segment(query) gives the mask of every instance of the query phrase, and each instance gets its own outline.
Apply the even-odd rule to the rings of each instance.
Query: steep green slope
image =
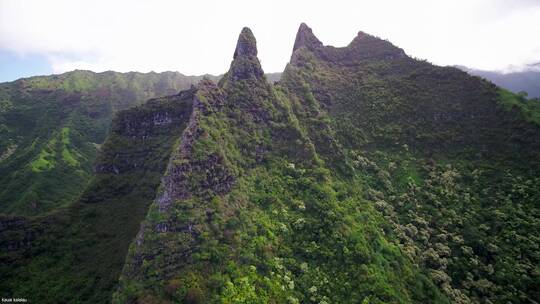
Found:
[[[254,37],[246,27],[240,35],[230,69],[217,86],[210,82],[200,83],[194,99],[194,111],[177,150],[173,152],[156,198],[128,254],[118,290],[112,302],[166,303],[171,302],[198,303],[297,303],[301,302],[334,303],[370,301],[374,303],[447,302],[428,277],[401,252],[389,225],[377,211],[361,197],[361,181],[350,175],[347,165],[326,164],[316,151],[317,145],[328,139],[325,117],[306,114],[306,126],[300,125],[286,92],[267,83],[259,64]],[[343,155],[338,145],[332,144],[321,149],[326,154]],[[315,129],[322,130],[313,140],[308,134]],[[344,172],[328,169],[344,167]]]
[[[291,61],[283,75],[282,83],[293,91],[310,91],[323,110],[333,117],[332,123],[340,142],[350,148],[373,146],[398,147],[404,144],[412,145],[419,151],[430,153],[442,152],[449,153],[470,152],[492,154],[497,152],[502,156],[511,156],[515,153],[533,153],[528,156],[536,156],[535,148],[540,146],[537,126],[526,122],[512,106],[504,107],[500,104],[512,102],[511,97],[490,83],[454,68],[440,67],[410,58],[400,49],[385,41],[361,32],[346,48],[323,47],[308,27],[300,27]]]
[[[540,128],[537,123],[538,107],[483,80],[451,68],[443,68],[412,59],[389,42],[361,33],[345,48],[324,47],[304,23],[297,34],[292,58],[279,83],[269,84],[258,62],[255,38],[247,27],[241,32],[230,68],[217,85],[208,79],[177,95],[156,99],[134,109],[120,112],[94,166],[96,174],[76,204],[39,217],[0,216],[0,289],[10,296],[24,296],[38,303],[100,303],[104,302],[129,303],[532,303],[538,299],[539,271]],[[61,128],[51,146],[70,147]]]
[[[111,133],[104,145],[96,164],[96,173],[79,201],[66,209],[59,209],[47,215],[31,218],[4,215],[0,219],[0,270],[2,277],[0,288],[4,297],[24,297],[35,303],[105,303],[110,301],[112,289],[116,284],[129,244],[135,235],[150,203],[153,199],[172,147],[176,144],[176,139],[185,127],[191,111],[192,89],[177,95],[151,100],[142,106],[120,112],[113,122]]]
[[[75,71],[59,75],[34,77],[0,84],[0,212],[24,215],[39,214],[71,202],[80,195],[90,177],[93,163],[100,145],[104,140],[114,113],[141,103],[155,96],[171,95],[197,82],[201,77],[187,76],[177,73],[117,73],[113,72],[95,73],[87,71]]]
[[[538,233],[540,226],[538,205],[540,157],[540,129],[537,118],[540,113],[536,105],[480,79],[453,68],[438,67],[409,57],[400,49],[387,42],[360,32],[348,47],[340,48],[323,46],[306,25],[301,25],[291,60],[284,73],[281,83],[301,98],[302,102],[316,105],[321,113],[327,114],[336,139],[353,162],[356,172],[361,172],[366,197],[385,215],[400,239],[402,250],[418,264],[428,268],[433,279],[454,303],[502,303],[511,302],[530,303],[539,297],[536,287],[540,282],[537,266],[539,262]]]

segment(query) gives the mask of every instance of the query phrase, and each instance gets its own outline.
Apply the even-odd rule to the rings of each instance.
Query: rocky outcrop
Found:
[[[252,32],[248,27],[244,27],[241,32],[238,39],[236,48],[233,57],[235,60],[239,56],[248,56],[253,57],[257,56],[256,40]]]
[[[209,205],[211,201],[220,200],[229,193],[237,181],[239,169],[231,149],[240,154],[246,163],[256,163],[262,160],[267,149],[262,142],[252,141],[255,130],[247,128],[256,124],[260,127],[269,123],[271,119],[271,86],[267,83],[257,56],[256,42],[250,29],[244,28],[240,34],[229,71],[220,82],[218,86],[208,79],[203,79],[198,85],[192,99],[192,108],[189,121],[171,155],[156,197],[130,249],[120,281],[120,287],[113,301],[123,302],[129,292],[126,287],[131,283],[144,284],[155,280],[165,281],[179,275],[183,267],[188,267],[193,255],[205,241],[203,235],[209,233],[209,224],[214,216],[221,217],[225,215],[216,213]]]
[[[179,138],[179,142],[170,157],[156,197],[147,216],[147,220],[143,222],[128,255],[122,276],[124,280],[146,281],[151,276],[157,276],[161,279],[166,278],[182,266],[186,259],[197,246],[200,222],[195,219],[183,220],[178,218],[183,211],[185,202],[193,199],[203,201],[207,201],[216,196],[223,195],[229,192],[235,181],[235,177],[227,165],[220,148],[201,151],[201,145],[214,144],[209,137],[208,122],[220,112],[225,102],[225,97],[220,89],[209,79],[202,79],[192,97],[192,108],[188,124]],[[174,244],[169,241],[180,237],[185,241],[180,244]],[[144,267],[145,262],[160,274],[150,274],[148,267]],[[196,209],[202,207],[196,206],[190,207]]]
[[[391,60],[408,58],[403,49],[397,47],[388,41],[376,37],[363,32],[359,31],[357,35],[348,46],[344,49],[343,54],[344,52],[343,59],[349,61],[353,61],[356,59],[368,60],[366,59],[377,60]]]
[[[323,47],[322,43],[313,33],[312,29],[305,24],[306,23],[301,23],[296,36],[294,45],[293,52],[301,47],[305,47],[311,50],[317,49]]]
[[[195,191],[200,191],[209,190],[219,194],[226,192],[231,186],[234,180],[231,174],[222,166],[223,160],[219,155],[213,154],[206,158],[200,160],[193,157],[194,144],[204,132],[200,125],[201,116],[208,115],[214,111],[218,111],[224,102],[224,98],[215,84],[208,79],[204,79],[199,84],[197,94],[193,95],[192,111],[189,122],[180,139],[180,144],[177,151],[172,154],[166,173],[162,180],[161,191],[156,200],[160,212],[166,212],[170,206],[174,201],[191,197]],[[191,176],[196,173],[204,173],[207,177],[199,183],[192,183]]]
[[[297,33],[293,50],[293,54],[291,58],[291,63],[297,65],[301,66],[304,59],[301,49],[307,50],[314,54],[319,58],[330,64],[342,66],[355,66],[360,65],[362,61],[369,60],[389,60],[404,59],[408,58],[403,50],[386,41],[360,31],[348,46],[344,47],[323,46],[322,42],[314,35],[312,29],[308,27],[305,23],[301,23]]]
[[[154,128],[164,128],[166,126],[184,119],[179,113],[172,112],[165,110],[159,111],[155,111],[155,107],[151,106],[155,103],[163,102],[165,100],[172,102],[179,100],[190,99],[196,90],[193,85],[190,89],[182,91],[179,94],[150,100],[148,102],[149,106],[147,110],[135,109],[132,111],[125,111],[119,113],[112,131],[127,137],[144,139],[154,132]]]
[[[193,87],[174,95],[150,100],[143,106],[119,112],[113,123],[110,137],[116,142],[125,144],[132,143],[134,148],[136,148],[136,152],[131,149],[122,149],[122,145],[113,150],[107,149],[102,152],[94,166],[94,172],[98,174],[118,174],[130,172],[144,168],[144,163],[154,147],[154,141],[160,137],[171,133],[187,121],[191,112],[187,107],[190,106],[196,89]]]
[[[257,51],[256,40],[249,28],[244,27],[238,39],[236,48],[233,57],[233,61],[231,64],[230,71],[227,73],[232,80],[252,79],[263,79],[264,74],[257,56]]]

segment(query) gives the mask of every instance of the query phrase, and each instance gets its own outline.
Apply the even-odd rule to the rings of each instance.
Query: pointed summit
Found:
[[[257,56],[257,51],[256,40],[252,32],[248,27],[244,27],[239,36],[230,69],[228,73],[230,78],[233,80],[239,80],[252,78],[261,79],[265,76]]]
[[[369,34],[359,30],[357,34],[349,44],[348,47],[354,47],[358,46],[363,47],[363,45],[376,44],[392,44],[387,41],[375,36]]]
[[[305,23],[301,23],[297,33],[293,49],[293,52],[299,48],[303,46],[307,47],[309,49],[315,49],[323,46],[322,42],[313,34],[312,29],[308,27]]]
[[[237,44],[233,58],[235,59],[239,56],[257,56],[257,51],[256,40],[252,32],[248,27],[244,27],[241,32],[238,39]]]
[[[340,65],[351,66],[358,65],[359,62],[365,60],[393,60],[406,58],[407,56],[403,50],[395,46],[390,42],[360,31],[347,47],[342,47],[324,46],[320,40],[313,34],[312,29],[308,27],[305,23],[301,23],[296,38],[290,63],[294,65],[300,66],[304,65],[306,59],[303,52],[296,52],[297,49],[304,48],[311,53],[318,59],[328,63],[336,63]]]
[[[348,49],[352,56],[362,59],[390,59],[405,58],[406,56],[404,50],[394,45],[390,42],[364,32],[359,31],[357,35],[345,49]]]

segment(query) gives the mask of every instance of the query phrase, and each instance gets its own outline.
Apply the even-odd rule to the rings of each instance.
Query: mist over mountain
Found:
[[[482,77],[491,81],[497,85],[516,93],[525,92],[532,98],[540,98],[540,69],[531,69],[518,72],[502,73],[504,72],[488,71],[468,68],[463,66],[455,66],[458,68],[476,76]]]
[[[93,73],[83,71],[0,84],[1,168],[0,217],[0,288],[3,297],[24,297],[36,303],[535,303],[540,297],[538,267],[540,260],[540,104],[454,67],[441,67],[411,57],[393,43],[360,31],[345,48],[324,45],[304,22],[298,28],[290,60],[282,74],[266,75],[260,65],[256,37],[247,26],[240,31],[228,71],[220,77],[188,77],[175,73]]]

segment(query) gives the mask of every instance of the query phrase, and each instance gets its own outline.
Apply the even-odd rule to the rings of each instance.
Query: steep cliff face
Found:
[[[228,75],[232,80],[242,80],[250,78],[262,79],[264,73],[261,68],[260,63],[257,57],[257,51],[255,38],[249,28],[244,28],[239,36],[233,58],[234,58],[230,68]]]
[[[230,68],[217,84],[207,79],[176,95],[154,99],[138,107],[117,113],[109,135],[94,165],[95,175],[76,204],[48,215],[30,219],[13,216],[0,216],[0,269],[3,275],[0,288],[39,302],[200,303],[534,303],[538,296],[539,278],[537,274],[540,221],[539,127],[518,97],[455,69],[438,67],[412,58],[390,43],[361,32],[346,48],[325,47],[306,24],[300,25],[291,60],[278,84],[269,84],[258,61],[256,41],[248,27],[241,31]]]
[[[76,71],[58,75],[34,77],[0,84],[0,212],[16,215],[38,215],[73,202],[86,186],[92,174],[92,167],[100,146],[106,137],[114,114],[121,110],[138,105],[153,97],[171,95],[197,82],[202,77],[188,76],[173,72],[159,73],[117,73],[113,72],[95,73],[88,71]]]
[[[159,192],[130,250],[121,280],[121,286],[115,297],[116,301],[126,301],[133,296],[133,288],[150,288],[153,283],[170,280],[190,266],[196,267],[194,257],[209,240],[202,237],[213,230],[208,221],[215,217],[226,216],[213,209],[218,207],[220,200],[230,192],[248,159],[246,153],[251,153],[247,147],[242,151],[238,151],[239,146],[235,136],[239,130],[230,124],[235,119],[229,119],[229,115],[240,115],[247,119],[243,128],[246,132],[244,136],[254,135],[255,130],[249,128],[256,122],[264,123],[268,118],[266,109],[257,102],[268,97],[270,88],[266,81],[258,60],[255,39],[249,29],[244,28],[239,38],[230,71],[222,79],[219,87],[207,79],[200,82],[193,97],[192,111],[188,125],[179,139],[179,145],[171,156],[167,169],[162,179]],[[233,93],[242,94],[242,98],[229,98]],[[244,90],[236,88],[240,81]],[[246,145],[260,145],[244,141]],[[230,152],[237,151],[237,156]],[[249,112],[240,113],[242,109]],[[248,89],[253,88],[256,92]]]
[[[536,240],[526,232],[537,225],[538,210],[534,202],[538,192],[538,127],[501,98],[502,92],[491,84],[451,68],[441,68],[411,58],[390,43],[360,32],[350,45],[341,49],[323,45],[305,24],[300,26],[291,59],[278,86],[270,86],[263,78],[252,33],[245,28],[240,35],[231,66],[218,85],[200,84],[195,100],[207,102],[206,112],[194,108],[189,128],[194,130],[172,157],[159,194],[130,249],[114,301],[182,301],[194,303],[247,301],[258,302],[410,302],[465,303],[502,301],[516,297],[525,303],[534,297],[534,274],[517,279],[519,273],[530,272],[537,259],[531,246]],[[507,238],[510,233],[521,236],[516,243]],[[506,214],[505,226],[500,226],[500,214]],[[493,163],[506,172],[502,175],[492,167]],[[518,254],[526,258],[521,265],[516,258]],[[525,221],[533,226],[518,226]]]
[[[387,238],[376,228],[381,219],[361,198],[353,185],[360,186],[352,175],[351,169],[331,173],[328,168],[349,166],[337,164],[337,158],[344,155],[342,149],[332,137],[331,129],[318,105],[306,105],[284,88],[271,86],[266,81],[258,60],[255,41],[250,30],[245,27],[241,32],[230,69],[217,86],[207,82],[199,84],[189,125],[180,138],[180,144],[171,157],[158,194],[130,249],[113,302],[180,301],[195,303],[247,301],[253,303],[324,301],[328,302],[361,301],[373,292],[375,298],[400,301],[420,301],[430,294],[432,298],[444,302],[444,298],[419,269],[406,260],[397,250],[391,237]],[[381,276],[365,281],[357,279],[372,270]],[[406,285],[416,281],[422,282],[420,287],[408,291]],[[396,280],[391,287],[385,283],[387,279]],[[295,114],[296,109],[301,112],[302,121]],[[399,261],[397,265],[390,266],[390,261]],[[370,241],[379,245],[369,247]],[[383,292],[378,286],[390,289]]]
[[[3,280],[0,284],[0,290],[11,291],[5,296],[15,296],[23,294],[34,302],[46,303],[71,302],[104,303],[110,301],[112,290],[116,283],[127,253],[128,245],[135,236],[151,202],[155,197],[158,186],[173,147],[187,125],[191,113],[194,90],[189,89],[178,94],[151,100],[141,106],[119,112],[112,124],[111,132],[103,147],[95,165],[95,173],[89,185],[79,200],[69,207],[40,217],[28,218],[5,216],[1,218],[0,245],[3,249],[1,255]]]

